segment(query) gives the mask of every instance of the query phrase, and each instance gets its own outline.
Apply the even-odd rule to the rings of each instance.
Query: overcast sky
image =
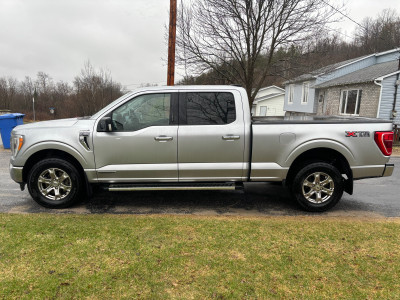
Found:
[[[38,71],[46,72],[56,81],[61,80],[71,82],[79,73],[85,61],[89,59],[94,67],[108,69],[115,80],[131,89],[142,83],[156,83],[163,86],[166,81],[166,67],[167,47],[164,36],[164,28],[168,21],[169,0],[0,0],[0,77],[11,76],[21,80],[26,76],[36,77]],[[345,2],[347,6],[347,14],[357,22],[368,16],[375,17],[383,8],[394,8],[400,14],[400,0],[354,0]],[[356,25],[345,19],[338,26],[343,33],[351,36]]]
[[[364,18],[368,17],[375,18],[385,9],[392,9],[396,10],[399,15],[400,13],[400,0],[333,0],[332,3],[343,4],[345,5],[345,14],[355,21],[361,23]],[[342,20],[336,24],[331,27],[338,28],[340,32],[343,32],[342,37],[346,40],[350,40],[354,32],[354,31],[358,25],[346,18],[342,16]]]

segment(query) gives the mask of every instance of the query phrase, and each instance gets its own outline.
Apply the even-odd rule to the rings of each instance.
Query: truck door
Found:
[[[177,157],[177,120],[174,120],[174,106],[177,110],[177,93],[165,93],[159,92],[140,95],[122,104],[107,115],[111,117],[112,127],[112,132],[95,132],[93,139],[97,175],[99,182],[165,182],[178,180]]]
[[[179,94],[178,164],[179,174],[179,181],[241,181],[244,164],[244,145],[245,139],[242,106],[240,93],[236,91],[219,91],[217,92],[183,92]]]

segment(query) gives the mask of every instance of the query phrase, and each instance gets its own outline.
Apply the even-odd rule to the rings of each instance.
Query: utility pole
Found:
[[[36,88],[35,88],[32,100],[33,101],[32,103],[33,111],[33,115],[34,121],[36,121],[35,114],[35,96],[37,99],[37,95]]]
[[[35,105],[35,101],[34,96],[32,100],[33,100],[33,104],[32,102],[33,106],[33,116],[35,122],[35,108],[34,103]]]
[[[176,19],[177,1],[175,0],[170,0],[170,10],[169,31],[168,56],[168,60],[167,81],[167,85],[169,86],[173,86],[174,84],[175,62],[175,54],[176,32]]]

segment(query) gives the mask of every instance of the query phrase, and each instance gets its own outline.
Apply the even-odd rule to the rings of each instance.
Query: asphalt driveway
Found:
[[[96,192],[93,198],[85,201],[71,208],[59,210],[46,209],[38,205],[31,199],[27,190],[20,191],[19,186],[10,179],[8,171],[9,151],[0,149],[0,212],[19,213],[65,213],[88,214],[108,213],[115,214],[177,214],[210,215],[268,216],[313,215],[310,213],[304,212],[293,202],[287,189],[280,185],[263,183],[247,184],[244,191],[175,191],[139,192],[127,193]],[[400,157],[393,157],[390,162],[395,164],[395,170],[392,177],[368,179],[355,182],[354,195],[345,194],[337,206],[328,212],[321,214],[327,216],[381,217],[400,217],[400,187],[399,183],[400,169]]]

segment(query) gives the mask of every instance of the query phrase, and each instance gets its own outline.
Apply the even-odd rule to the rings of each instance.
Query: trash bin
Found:
[[[18,125],[22,125],[23,124],[23,120],[24,114],[18,113],[12,113],[8,114],[0,115],[0,131],[4,149],[9,149],[10,147],[10,143],[11,133],[12,129]]]

